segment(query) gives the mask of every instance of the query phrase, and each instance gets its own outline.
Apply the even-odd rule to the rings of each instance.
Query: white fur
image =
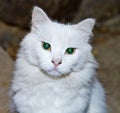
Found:
[[[18,55],[15,66],[14,76],[11,89],[12,94],[13,106],[19,113],[106,113],[106,107],[104,91],[96,77],[95,72],[97,65],[95,60],[91,52],[92,47],[89,44],[89,39],[92,33],[92,29],[94,25],[95,21],[92,19],[87,19],[83,21],[76,25],[66,25],[57,23],[50,20],[41,8],[35,7],[33,11],[32,20],[32,27],[31,32],[22,40],[20,51],[19,49]],[[42,41],[49,43],[51,46],[51,51],[45,50],[42,47]],[[66,49],[70,47],[76,48],[76,52],[71,55],[65,53]],[[62,64],[55,67],[51,61],[53,59],[56,61],[62,60]]]

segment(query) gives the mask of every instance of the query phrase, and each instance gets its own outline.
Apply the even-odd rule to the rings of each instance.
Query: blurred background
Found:
[[[52,20],[56,20],[59,22],[68,23],[76,23],[86,18],[91,17],[96,19],[96,23],[93,33],[94,31],[94,37],[92,41],[92,44],[94,48],[93,53],[99,63],[98,76],[104,87],[106,91],[107,102],[108,104],[109,113],[120,113],[120,57],[120,0],[0,0],[0,113],[9,113],[8,110],[9,97],[8,94],[11,80],[12,76],[12,73],[14,62],[16,58],[16,54],[19,47],[19,44],[21,40],[28,31],[29,33],[30,27],[30,23],[32,10],[34,5],[40,6],[40,7],[44,9],[44,10]]]

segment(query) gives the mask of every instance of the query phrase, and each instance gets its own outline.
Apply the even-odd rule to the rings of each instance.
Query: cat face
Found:
[[[26,36],[21,45],[24,47],[24,51],[25,57],[30,64],[36,66],[45,73],[50,76],[60,76],[67,75],[72,72],[74,71],[78,71],[82,69],[83,69],[87,62],[89,53],[91,52],[91,47],[88,43],[91,34],[92,34],[91,30],[92,30],[94,24],[94,20],[92,19],[88,19],[83,21],[76,25],[67,25],[61,24],[51,21],[43,11],[43,10],[37,7],[35,7],[33,11],[32,18],[32,28],[30,33]]]

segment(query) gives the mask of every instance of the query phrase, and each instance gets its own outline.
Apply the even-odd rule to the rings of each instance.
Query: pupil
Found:
[[[50,48],[50,45],[48,43],[44,43],[43,46],[46,50]]]
[[[72,54],[74,50],[73,48],[68,48],[67,52],[70,54]]]

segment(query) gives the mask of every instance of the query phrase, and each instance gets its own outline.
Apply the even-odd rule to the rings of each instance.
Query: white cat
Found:
[[[32,23],[31,32],[26,35],[21,44],[20,50],[19,50],[15,66],[14,76],[11,89],[12,95],[12,108],[16,110],[19,113],[107,113],[106,109],[106,105],[104,91],[101,85],[97,79],[95,71],[97,67],[97,64],[91,52],[92,48],[89,43],[89,41],[92,35],[92,30],[95,23],[95,19],[87,19],[81,22],[76,25],[66,25],[51,21],[48,17],[43,10],[37,7],[34,7],[32,15]]]

